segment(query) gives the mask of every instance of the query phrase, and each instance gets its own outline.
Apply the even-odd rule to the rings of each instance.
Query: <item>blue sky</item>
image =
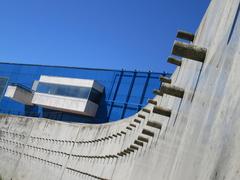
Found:
[[[57,65],[114,69],[140,70],[149,71],[173,71],[175,67],[166,63],[166,59],[170,55],[172,46],[174,40],[178,29],[195,32],[208,6],[210,0],[202,0],[200,1],[192,0],[93,0],[0,0],[0,61],[5,62],[27,63]]]

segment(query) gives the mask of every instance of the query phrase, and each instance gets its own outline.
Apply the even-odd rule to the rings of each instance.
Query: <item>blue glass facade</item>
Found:
[[[142,108],[146,103],[148,98],[153,98],[152,90],[160,87],[160,83],[159,79],[160,75],[169,75],[165,73],[145,72],[118,70],[93,69],[87,68],[66,67],[56,66],[32,65],[24,64],[0,63],[0,76],[7,79],[8,84],[18,84],[21,86],[31,89],[32,86],[35,80],[39,80],[41,75],[68,77],[84,79],[91,79],[97,81],[104,86],[104,92],[100,99],[98,112],[95,118],[92,118],[74,114],[55,111],[35,106],[28,106],[14,101],[5,97],[3,97],[0,103],[0,113],[6,113],[33,116],[43,117],[60,120],[69,121],[75,121],[93,123],[99,123],[113,121],[132,115]]]

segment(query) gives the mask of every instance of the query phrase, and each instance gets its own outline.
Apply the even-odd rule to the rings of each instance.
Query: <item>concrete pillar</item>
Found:
[[[143,119],[147,118],[143,115],[141,114],[138,114],[138,117]]]
[[[134,123],[135,122],[140,124],[142,122],[140,120],[136,119],[134,119]]]
[[[130,122],[130,126],[136,128],[136,125],[135,125],[131,123]]]
[[[154,106],[153,111],[153,113],[159,114],[165,116],[170,117],[171,115],[171,110],[167,108],[165,108],[158,106]]]
[[[195,37],[195,35],[191,33],[184,31],[179,30],[177,34],[177,38],[189,41],[193,42]]]
[[[157,105],[157,101],[152,99],[148,99],[148,103],[155,105]]]
[[[142,132],[142,134],[149,136],[154,137],[154,132],[151,131],[147,129],[143,129]]]
[[[148,138],[142,136],[138,136],[138,140],[140,141],[144,141],[142,142],[148,143]]]
[[[130,148],[128,148],[126,149],[130,152],[134,152],[134,150]]]
[[[131,131],[133,129],[127,126],[126,129],[130,130]]]
[[[183,98],[184,92],[184,90],[183,89],[169,84],[163,83],[161,86],[161,91],[160,89],[161,93],[165,94],[164,93],[169,95],[181,98]]]
[[[130,148],[136,150],[140,149],[138,147],[134,145],[130,145]]]
[[[148,108],[143,108],[142,111],[147,113],[151,113],[151,110],[147,109]]]
[[[155,95],[163,96],[163,94],[160,90],[154,89],[153,92]]]
[[[171,84],[171,79],[165,76],[161,76],[160,79],[160,81],[164,83],[168,83]]]
[[[121,134],[126,135],[126,132],[125,131],[121,131]]]
[[[143,142],[136,140],[135,139],[134,144],[135,144],[139,146],[143,146]]]
[[[176,58],[172,57],[168,57],[168,58],[167,62],[173,64],[177,66],[181,66],[182,62],[182,61]]]
[[[180,56],[185,58],[194,60],[202,62],[204,62],[204,61],[206,57],[207,49],[205,48],[194,45],[181,42],[175,40],[173,48],[172,53],[173,54],[177,56]]]
[[[148,126],[159,129],[161,130],[162,126],[161,123],[154,121],[149,121],[147,122],[147,126]]]

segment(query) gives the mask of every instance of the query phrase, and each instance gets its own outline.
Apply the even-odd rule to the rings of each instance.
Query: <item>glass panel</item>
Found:
[[[85,87],[78,87],[74,86],[62,85],[53,84],[43,83],[39,82],[39,84],[37,88],[37,92],[50,94],[55,95],[65,96],[72,97],[88,99],[91,88]],[[96,100],[96,97],[95,98]]]
[[[92,88],[89,98],[89,100],[97,104],[99,104],[101,97],[101,93],[96,90]]]
[[[5,89],[6,89],[8,78],[2,77],[0,77],[0,101],[2,97],[3,97]]]

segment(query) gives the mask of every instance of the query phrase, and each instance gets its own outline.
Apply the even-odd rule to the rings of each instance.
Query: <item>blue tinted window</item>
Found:
[[[9,83],[17,83],[31,88],[34,81],[39,79],[41,75],[56,76],[85,79],[95,79],[105,87],[105,91],[102,95],[100,105],[96,117],[92,118],[92,122],[100,122],[113,121],[133,114],[138,111],[141,106],[146,104],[148,98],[152,98],[154,96],[152,92],[155,89],[159,88],[160,83],[159,80],[161,73],[145,72],[139,72],[120,70],[107,70],[83,68],[68,67],[29,65],[18,64],[0,63],[0,77],[7,77]],[[25,111],[33,111],[28,114],[36,114],[34,109],[25,108],[25,105],[14,101],[8,98],[3,97],[2,101],[0,103],[0,112],[24,115]],[[42,90],[50,93],[73,97],[80,93],[78,88],[73,88],[67,89],[63,87],[55,88],[51,86],[41,86]],[[94,91],[90,91],[89,88],[81,91],[82,95],[92,100],[90,101],[98,102],[97,96]],[[60,116],[63,120],[67,120],[71,121],[73,119],[72,115],[65,116],[66,112],[61,112]],[[43,109],[38,106],[38,115],[43,118]],[[87,117],[81,117],[79,122],[85,122],[83,119]],[[133,75],[136,75],[135,80],[134,79]],[[236,31],[237,24],[234,30]],[[86,96],[83,92],[87,94]]]
[[[96,103],[97,104],[99,104],[101,97],[101,93],[96,90],[92,88],[91,91],[89,98],[89,100]]]
[[[82,98],[86,99],[90,96],[89,95],[91,88],[83,87],[79,87],[63,85],[51,84],[46,83],[42,83],[40,82],[37,88],[37,92],[50,94],[55,95],[66,96],[71,97]]]
[[[2,97],[3,97],[5,89],[6,88],[8,79],[4,77],[0,77],[0,101]]]

